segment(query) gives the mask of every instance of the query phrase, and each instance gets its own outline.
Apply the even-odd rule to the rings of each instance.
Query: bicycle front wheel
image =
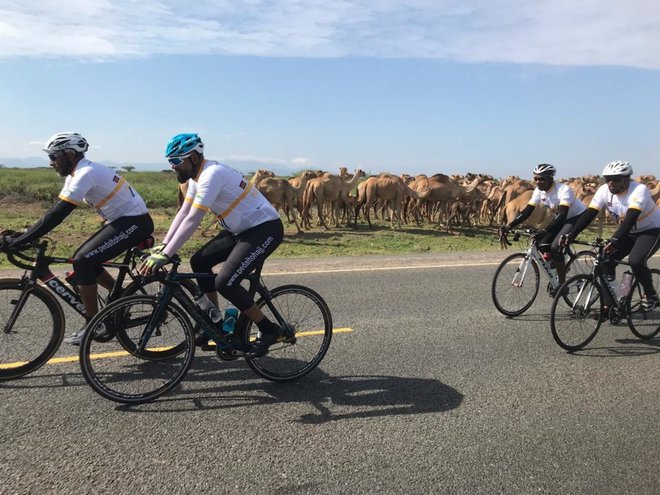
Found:
[[[558,290],[551,307],[550,319],[552,336],[559,346],[569,351],[575,351],[584,347],[594,338],[600,327],[602,320],[602,301],[601,288],[591,275],[581,274],[569,278]]]
[[[0,381],[18,378],[33,372],[42,366],[57,352],[65,333],[65,322],[62,308],[54,296],[43,287],[36,285],[32,288],[25,303],[13,324],[9,327],[9,319],[20,298],[23,288],[21,279],[2,279],[0,283]]]
[[[157,276],[150,276],[143,279],[144,283],[140,284],[134,281],[125,288],[120,297],[125,297],[139,294],[156,296],[161,293],[163,286],[162,282]],[[186,343],[182,341],[179,345],[150,351],[146,350],[142,352],[142,357],[153,360],[168,359],[186,350]],[[116,332],[116,336],[120,343],[130,352],[133,347],[130,337],[126,335],[122,328],[122,324],[115,324]],[[198,290],[196,284],[191,280],[185,279],[180,281],[180,287],[184,291],[192,298]],[[117,312],[116,316],[118,323],[131,316],[123,315]]]
[[[650,339],[660,333],[660,308],[655,308],[651,311],[644,311],[641,306],[642,296],[645,290],[636,280],[631,287],[630,294],[627,299],[628,324],[634,335],[641,339]],[[656,294],[660,289],[660,270],[656,269],[651,269],[653,284]]]
[[[522,314],[532,305],[536,298],[539,290],[540,278],[538,265],[524,253],[515,253],[506,258],[498,267],[493,278],[491,289],[492,298],[496,308],[503,314],[510,317]]]
[[[307,287],[295,285],[287,285],[273,289],[270,293],[272,298],[271,303],[281,318],[286,322],[285,337],[282,342],[274,343],[265,356],[257,358],[246,358],[246,363],[259,375],[271,381],[287,381],[299,378],[310,372],[321,362],[329,347],[333,330],[330,310],[320,295]],[[242,328],[244,341],[254,341],[258,335],[258,329],[254,323],[246,319],[246,325]],[[264,300],[260,299],[256,304],[272,322],[279,321]]]
[[[193,331],[186,314],[179,306],[172,302],[165,308],[143,351],[137,349],[149,321],[159,304],[159,299],[154,296],[136,295],[120,299],[107,306],[90,321],[81,344],[80,357],[83,376],[95,391],[107,399],[127,404],[137,404],[151,401],[168,392],[182,380],[192,363],[195,348]],[[121,325],[115,332],[123,338],[100,342],[94,338],[94,334],[109,325]],[[168,359],[153,359],[153,353],[162,353],[182,345],[184,350],[171,354]]]

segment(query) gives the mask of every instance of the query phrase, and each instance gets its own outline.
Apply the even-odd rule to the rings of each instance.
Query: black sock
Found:
[[[257,325],[259,329],[260,332],[268,334],[275,334],[277,331],[277,326],[266,317],[264,317]]]

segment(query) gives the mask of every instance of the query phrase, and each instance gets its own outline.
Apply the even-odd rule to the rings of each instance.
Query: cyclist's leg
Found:
[[[89,238],[76,252],[73,258],[73,264],[80,293],[86,312],[86,318],[90,319],[98,312],[97,289],[97,276],[102,275],[103,270],[100,265],[105,261],[113,259],[133,246],[153,232],[153,223],[149,214],[130,217],[122,217],[106,225]]]
[[[634,244],[634,239],[629,235],[625,235],[618,241],[616,250],[607,258],[601,264],[603,276],[608,281],[613,281],[616,277],[616,262],[628,256]],[[608,290],[603,290],[603,300],[606,310],[614,304]]]
[[[213,267],[226,260],[229,256],[237,242],[234,238],[233,234],[227,231],[222,231],[193,254],[190,260],[191,270],[196,273],[213,273]],[[209,278],[197,279],[197,283],[202,291],[207,295],[216,306],[218,306],[218,295],[215,285],[214,280]]]
[[[651,273],[647,265],[647,260],[657,252],[660,247],[660,229],[651,229],[633,235],[634,243],[629,255],[629,262],[632,270],[636,278],[642,286],[647,299],[651,300],[658,297],[653,284]]]
[[[278,325],[270,321],[256,305],[252,296],[240,283],[257,265],[261,264],[279,245],[283,239],[283,226],[281,221],[277,219],[256,226],[236,236],[237,243],[222,267],[215,281],[217,290],[228,300],[259,327],[266,348],[271,343],[278,337],[282,330]],[[256,346],[260,346],[263,342],[258,342]]]
[[[560,285],[564,282],[566,277],[566,266],[565,257],[563,253],[563,248],[559,246],[559,243],[561,236],[571,231],[580,215],[577,215],[570,219],[569,219],[551,234],[554,236],[550,245],[550,251],[557,273]]]

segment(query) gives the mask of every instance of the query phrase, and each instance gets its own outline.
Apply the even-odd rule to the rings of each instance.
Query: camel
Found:
[[[294,200],[296,192],[288,180],[281,178],[275,178],[273,173],[263,169],[259,169],[250,180],[257,188],[276,209],[281,208],[285,213],[290,223],[289,211],[299,234],[303,232],[298,222],[294,207]]]
[[[357,218],[359,209],[364,206],[364,213],[370,229],[372,228],[369,214],[371,207],[377,199],[390,206],[392,211],[390,217],[390,228],[395,231],[394,222],[395,216],[398,224],[398,230],[402,230],[401,221],[403,201],[405,197],[409,197],[417,199],[424,199],[430,195],[431,191],[427,187],[422,193],[412,189],[401,178],[390,174],[381,174],[381,176],[375,177],[371,177],[364,182],[363,194],[358,200],[355,207],[355,227],[357,227]]]
[[[328,202],[331,206],[331,214],[334,213],[334,218],[335,226],[339,227],[339,217],[338,212],[340,206],[347,206],[349,202],[348,194],[358,182],[360,178],[366,175],[362,170],[358,169],[350,180],[346,181],[342,177],[330,174],[330,175],[315,178],[308,181],[303,196],[303,226],[307,228],[311,228],[310,215],[310,211],[312,204],[316,204],[320,224],[326,229],[328,229],[323,213],[323,203]]]

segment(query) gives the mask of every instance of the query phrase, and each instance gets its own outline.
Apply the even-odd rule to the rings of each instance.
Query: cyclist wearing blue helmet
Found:
[[[209,241],[191,257],[190,264],[195,273],[213,273],[213,266],[223,263],[215,279],[199,279],[198,284],[214,304],[218,305],[218,292],[255,323],[259,328],[260,336],[247,351],[249,355],[265,355],[269,346],[282,336],[282,328],[270,321],[256,305],[249,293],[240,283],[253,269],[273,252],[283,239],[283,226],[278,213],[263,195],[245,179],[241,173],[222,163],[205,159],[203,142],[197,134],[185,133],[174,136],[168,143],[165,154],[180,183],[188,182],[188,189],[183,203],[175,217],[162,243],[154,248],[151,255],[140,268],[141,273],[147,274],[166,263],[192,235],[208,211],[213,212],[225,230]],[[198,344],[202,344],[206,338],[202,335],[198,335]]]

